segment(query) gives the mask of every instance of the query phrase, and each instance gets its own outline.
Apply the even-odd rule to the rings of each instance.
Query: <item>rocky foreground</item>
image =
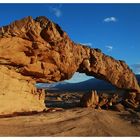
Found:
[[[68,36],[59,26],[60,25],[54,23],[45,17],[37,17],[35,20],[31,17],[26,17],[26,18],[16,21],[7,26],[1,27],[0,30],[0,82],[1,80],[0,89],[0,115],[11,114],[15,112],[23,112],[42,111],[46,108],[44,103],[45,95],[43,90],[37,90],[35,86],[35,82],[54,82],[61,81],[66,79],[70,79],[75,72],[79,72],[84,73],[109,82],[119,88],[124,89],[128,91],[132,91],[136,92],[136,100],[139,97],[140,89],[134,74],[124,61],[118,60],[104,54],[98,49],[92,49],[86,46],[79,44],[74,43]]]
[[[28,113],[24,113],[5,116],[1,116],[0,121],[0,136],[140,136],[140,112],[134,110],[134,109],[127,107],[119,108],[121,107],[111,108],[107,108],[105,101],[103,105],[103,101],[102,99],[100,102],[100,108],[95,109],[95,103],[97,103],[97,98],[86,98],[88,99],[85,105],[93,105],[85,108],[79,107],[80,99],[82,102],[83,92],[64,92],[47,92],[46,101],[46,105],[50,108],[45,112],[38,113],[36,112]],[[107,95],[113,97],[113,93],[111,92],[106,95],[104,91],[104,99],[107,99]],[[96,92],[93,92],[96,96]],[[115,104],[113,101],[113,107]],[[102,107],[101,105],[101,101],[102,101]],[[111,104],[111,99],[110,102]]]
[[[130,111],[121,112],[101,110],[95,110],[91,108],[73,108],[75,109],[71,109],[49,113],[45,113],[27,116],[20,116],[9,118],[1,118],[0,121],[0,136],[140,136],[140,113],[134,113]]]

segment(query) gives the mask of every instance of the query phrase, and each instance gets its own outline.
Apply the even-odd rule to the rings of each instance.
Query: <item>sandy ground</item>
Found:
[[[37,114],[33,115],[23,116],[18,116],[6,118],[0,118],[0,136],[140,136],[140,113],[138,112],[134,112],[130,110],[124,112],[120,112],[103,110],[97,110],[90,108],[86,108],[74,107],[72,101],[66,100],[69,102],[63,102],[64,98],[66,101],[65,95],[69,96],[66,94],[61,94],[62,98],[58,98],[59,95],[52,96],[52,94],[48,94],[48,96],[47,100],[52,100],[53,106],[55,102],[58,108],[59,107],[64,105],[68,105],[68,108],[63,110],[64,111],[58,111],[54,112]],[[78,101],[78,97],[76,98],[74,94],[72,93],[73,96],[68,95],[73,99],[77,99],[74,103],[76,105]],[[79,93],[79,97],[81,96]],[[48,104],[51,105],[51,103]],[[72,105],[69,104],[72,103]],[[56,101],[59,100],[58,102]]]

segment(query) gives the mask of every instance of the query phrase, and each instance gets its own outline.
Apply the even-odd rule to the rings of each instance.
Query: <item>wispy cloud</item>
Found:
[[[92,46],[92,43],[88,42],[90,43],[78,43],[85,46]]]
[[[109,45],[108,45],[106,46],[105,46],[108,52],[112,51],[113,50],[113,46]]]
[[[58,18],[62,16],[62,10],[61,9],[62,5],[58,5],[57,7],[50,7],[50,12],[51,12]]]
[[[108,17],[103,20],[103,21],[108,23],[111,22],[116,22],[117,20],[117,18],[112,16],[113,17]]]
[[[134,72],[134,73],[139,74],[140,74],[140,63],[138,64],[134,64],[130,66]]]

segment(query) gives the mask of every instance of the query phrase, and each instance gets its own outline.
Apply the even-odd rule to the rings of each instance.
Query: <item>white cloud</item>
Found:
[[[134,72],[134,73],[139,74],[140,74],[140,64],[134,64],[130,66]]]
[[[110,45],[106,45],[108,46],[104,46],[106,47],[108,52],[109,52],[113,50],[113,46]]]
[[[58,18],[62,16],[62,12],[60,8],[63,7],[61,5],[57,7],[50,7],[50,11]]]
[[[92,43],[88,42],[90,43],[78,43],[85,46],[92,46]]]
[[[116,17],[108,17],[106,18],[102,21],[107,22],[109,23],[110,22],[116,22],[117,21]]]

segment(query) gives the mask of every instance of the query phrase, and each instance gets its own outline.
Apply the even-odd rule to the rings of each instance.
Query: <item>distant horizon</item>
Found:
[[[16,20],[18,20],[28,16],[32,16],[34,18],[38,16],[45,16],[60,25],[63,30],[66,31],[69,36],[74,42],[79,43],[90,46],[92,48],[98,48],[102,50],[102,52],[113,57],[118,60],[124,60],[129,66],[135,74],[140,74],[140,60],[139,55],[140,49],[139,44],[140,46],[140,35],[139,37],[140,29],[139,27],[140,23],[140,4],[64,4],[58,3],[60,4],[0,4],[1,13],[0,18],[0,27],[7,25]],[[84,81],[91,78],[85,75],[86,74],[81,74],[75,73],[73,77],[68,82],[77,82]]]

